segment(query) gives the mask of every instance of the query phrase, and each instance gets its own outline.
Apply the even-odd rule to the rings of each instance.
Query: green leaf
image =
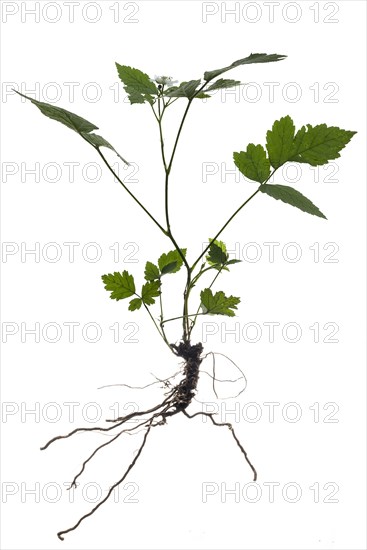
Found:
[[[127,93],[131,104],[136,103],[143,103],[148,100],[149,104],[153,102],[153,96],[158,94],[158,90],[154,82],[152,82],[147,74],[137,69],[127,66],[123,66],[117,63],[116,64],[118,74],[120,79],[124,85],[124,89]]]
[[[351,139],[356,132],[352,131],[347,131],[337,127],[329,127],[325,124],[321,124],[314,127],[308,124],[307,127],[303,126],[297,133],[294,139],[293,148],[289,160],[297,162],[306,163],[314,166],[326,164],[330,160],[341,157],[339,153]]]
[[[226,264],[226,265],[230,265],[238,263],[241,263],[241,260],[233,259],[231,260],[229,260]]]
[[[233,87],[241,84],[241,82],[239,81],[227,79],[219,79],[213,83],[210,87],[205,90],[208,91],[212,91],[220,89]]]
[[[259,187],[260,191],[267,194],[275,199],[291,205],[305,212],[322,218],[327,219],[325,215],[307,198],[298,191],[291,187],[280,185],[274,185],[264,184]]]
[[[255,145],[251,143],[247,147],[247,151],[235,152],[233,153],[234,163],[240,171],[246,178],[262,183],[270,176],[270,163],[265,150],[261,145]]]
[[[165,254],[162,254],[158,260],[158,265],[162,275],[169,273],[175,273],[179,271],[183,264],[183,260],[176,249]],[[185,257],[187,249],[180,249]]]
[[[206,257],[207,262],[212,265],[220,264],[220,266],[225,265],[228,259],[228,256],[225,244],[221,241],[209,239],[210,243],[209,253]]]
[[[90,144],[94,146],[98,149],[102,146],[106,147],[110,149],[116,153],[116,154],[125,164],[130,165],[130,163],[124,159],[112,145],[106,140],[103,137],[93,133],[88,134],[83,132],[83,133],[79,134],[86,139]]]
[[[63,124],[69,128],[75,131],[80,134],[83,133],[88,133],[94,130],[99,128],[85,119],[71,112],[56,106],[46,103],[38,101],[23,94],[14,90],[17,94],[27,99],[37,106],[44,115]]]
[[[270,163],[276,170],[291,158],[294,146],[293,143],[295,131],[295,127],[293,121],[290,116],[285,116],[279,120],[275,121],[271,130],[267,131],[267,147]]]
[[[204,72],[204,80],[209,81],[218,76],[238,66],[247,64],[258,63],[273,62],[282,60],[288,56],[275,54],[255,53],[245,58],[238,60],[234,62],[230,65],[221,69]]]
[[[129,307],[127,308],[131,311],[134,311],[140,309],[143,303],[141,298],[135,298],[129,302]]]
[[[142,288],[141,295],[143,302],[147,305],[151,305],[155,303],[155,302],[154,298],[159,296],[161,294],[160,287],[160,281],[152,281],[144,284]]]
[[[175,87],[168,88],[164,95],[171,97],[185,97],[190,99],[194,96],[195,92],[200,84],[202,80],[193,80],[186,82],[182,82],[178,87],[174,86]]]
[[[98,129],[95,125],[75,114],[59,107],[38,101],[31,98],[14,90],[19,95],[29,100],[40,109],[43,114],[48,117],[59,122],[78,133],[82,137],[93,146],[98,149],[103,146],[113,150],[117,155],[125,164],[130,165],[116,150],[110,143],[101,136],[90,132],[93,130]]]
[[[236,312],[232,311],[237,309],[237,305],[240,301],[240,298],[231,296],[227,298],[223,291],[216,292],[214,296],[212,292],[208,287],[201,292],[201,305],[203,313],[212,314],[219,314],[234,317]]]
[[[195,99],[203,99],[209,98],[213,97],[209,94],[203,93],[205,92],[201,92],[195,95]]]
[[[146,262],[146,263],[144,275],[146,280],[149,281],[153,281],[159,279],[160,275],[159,269],[156,265],[151,262]]]
[[[105,289],[108,291],[111,291],[111,299],[119,300],[130,297],[135,294],[135,285],[133,276],[129,274],[125,269],[122,273],[116,272],[112,274],[103,275],[102,279],[105,285]]]
[[[306,129],[305,125],[295,134],[295,129],[294,124],[290,116],[286,116],[274,122],[272,129],[267,132],[267,146],[270,162],[275,169],[278,168],[288,161],[307,163],[313,166],[326,164],[330,160],[340,157],[339,153],[351,139],[356,132],[344,130],[337,127],[329,127],[325,124],[321,124],[314,127],[308,124]]]

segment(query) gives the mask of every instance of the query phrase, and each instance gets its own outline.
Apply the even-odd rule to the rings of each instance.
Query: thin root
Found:
[[[200,415],[209,417],[214,425],[219,426],[227,426],[241,451],[244,456],[254,475],[253,481],[257,481],[257,474],[256,470],[251,462],[248,457],[247,453],[238,439],[234,431],[233,426],[229,423],[218,423],[214,418],[212,413],[202,412],[198,412],[191,415],[184,410],[183,412],[185,416],[191,419],[195,417]]]

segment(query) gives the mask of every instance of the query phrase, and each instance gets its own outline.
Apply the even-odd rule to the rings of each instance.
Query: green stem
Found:
[[[196,323],[197,317],[198,315],[202,315],[199,313],[201,305],[199,305],[194,319],[191,324],[189,331],[189,336],[191,336],[191,333]],[[210,289],[212,287],[222,270],[225,265],[226,264],[223,264],[216,274],[214,278],[208,288]],[[207,268],[201,272],[201,275],[206,271],[211,268]]]
[[[134,200],[144,211],[152,220],[159,228],[166,236],[167,232],[163,227],[154,217],[135,196],[128,188],[118,176],[110,165],[105,157],[98,147],[95,147],[95,148],[105,164],[117,180]]]
[[[176,317],[164,320],[163,323],[164,324],[170,321],[181,319],[183,319],[183,316],[179,316],[177,317]],[[198,315],[203,315],[207,313],[196,313],[194,314],[187,314],[187,317],[197,316]]]
[[[162,333],[158,326],[149,309],[145,303],[143,301],[143,304],[153,322],[157,329],[160,335],[163,339],[166,344],[169,348],[172,353],[174,353],[168,341],[164,332],[163,330]]]
[[[168,166],[165,158],[162,125],[161,123],[164,112],[168,105],[174,103],[169,101],[164,106],[163,110],[161,112],[160,98],[158,98],[158,117],[156,116],[159,125],[162,159],[165,171],[165,214],[167,227],[166,234],[174,245],[185,265],[187,272],[187,279],[183,297],[184,297],[183,316],[183,341],[188,341],[190,328],[189,323],[188,306],[188,302],[191,286],[191,277],[192,271],[185,257],[173,236],[170,225],[169,212],[169,178],[173,162],[183,127],[193,100],[197,94],[203,90],[207,84],[206,81],[197,91],[193,97],[188,99],[188,103],[183,115],[176,137]],[[161,327],[164,322],[162,318],[161,323]],[[153,111],[155,115],[154,108]]]
[[[226,222],[222,227],[216,234],[213,240],[216,240],[224,230],[235,217],[242,209],[245,205],[249,203],[252,199],[260,190],[261,185],[262,185],[268,182],[275,172],[276,170],[275,168],[270,174],[268,177],[252,195],[243,203],[241,205],[232,215]],[[201,259],[206,253],[209,250],[210,246],[210,242],[208,245],[196,260],[192,266],[191,265],[191,270],[193,270]]]

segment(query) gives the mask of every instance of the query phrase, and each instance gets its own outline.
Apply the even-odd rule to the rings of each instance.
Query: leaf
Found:
[[[202,313],[227,315],[232,317],[235,316],[235,312],[233,310],[237,310],[237,305],[240,301],[240,298],[231,296],[227,298],[223,291],[216,292],[214,296],[212,292],[208,287],[201,292],[201,306],[204,312]]]
[[[233,153],[234,163],[243,175],[248,179],[262,183],[270,176],[270,163],[265,150],[261,145],[255,145],[251,143],[247,147],[247,151],[235,152]]]
[[[267,132],[267,146],[270,162],[275,169],[281,166],[288,161],[307,163],[313,166],[326,164],[330,160],[340,157],[339,153],[351,139],[356,132],[344,130],[337,127],[329,127],[325,124],[321,124],[314,127],[308,124],[306,129],[305,125],[295,135],[295,129],[294,124],[290,116],[286,116],[277,121],[275,121],[271,130]]]
[[[280,185],[274,185],[264,184],[259,187],[260,191],[267,194],[275,199],[291,205],[305,212],[322,218],[327,219],[325,215],[307,198],[298,191],[291,187]]]
[[[155,302],[154,298],[159,296],[161,294],[160,287],[160,281],[151,281],[153,282],[148,282],[143,285],[141,293],[142,301],[147,305],[151,305],[155,303]]]
[[[146,262],[146,263],[144,275],[146,280],[149,281],[153,281],[157,279],[159,279],[160,275],[159,269],[156,265],[151,262]]]
[[[131,311],[134,311],[140,309],[143,303],[141,298],[133,298],[129,303],[129,307],[127,308]]]
[[[212,265],[218,264],[221,266],[225,264],[228,260],[228,256],[225,244],[221,241],[209,239],[210,243],[209,253],[206,257],[207,262]]]
[[[183,264],[183,260],[176,249],[165,254],[162,254],[158,260],[158,265],[162,275],[169,273],[175,273],[179,271]],[[185,257],[187,249],[180,249]]]
[[[201,80],[192,80],[187,82],[183,82],[177,87],[172,87],[168,89],[164,95],[171,97],[185,97],[191,99],[195,94],[196,89],[197,89],[201,82]]]
[[[14,90],[19,95],[29,100],[40,109],[43,114],[48,117],[59,122],[78,133],[82,137],[93,146],[98,149],[103,146],[113,150],[117,155],[125,164],[130,165],[116,150],[110,143],[101,136],[90,132],[93,130],[98,129],[95,125],[75,114],[59,107],[38,101]]]
[[[221,69],[204,72],[204,80],[209,81],[218,76],[238,66],[246,64],[258,63],[273,62],[282,60],[288,56],[283,55],[259,53],[255,53],[245,58],[238,60],[234,62],[230,65]]]
[[[233,259],[231,260],[229,260],[226,264],[226,265],[230,265],[238,263],[241,263],[241,260]]]
[[[294,147],[293,143],[295,131],[295,127],[293,121],[290,116],[285,116],[279,120],[275,121],[271,130],[267,131],[267,147],[270,163],[276,170],[291,158]]]
[[[117,63],[116,66],[120,80],[124,83],[124,89],[127,93],[131,104],[136,103],[143,103],[147,101],[152,104],[153,100],[152,95],[158,95],[158,90],[156,85],[152,82],[147,74],[137,69],[127,66],[123,66]]]
[[[356,132],[352,131],[347,131],[337,127],[329,127],[325,124],[321,124],[314,127],[308,124],[307,127],[303,126],[297,133],[295,137],[292,151],[289,160],[297,162],[304,162],[314,166],[326,164],[330,160],[341,157],[339,153],[351,139]]]
[[[133,276],[129,274],[125,269],[122,273],[116,272],[112,274],[103,275],[102,279],[105,284],[105,288],[107,291],[111,291],[111,296],[109,298],[119,300],[130,297],[135,294],[135,285]]]
[[[205,90],[208,91],[212,91],[220,89],[233,87],[241,84],[241,82],[239,81],[227,79],[219,79],[213,83],[210,87]]]
[[[61,123],[80,134],[86,132],[84,133],[88,133],[94,130],[99,128],[85,119],[71,112],[56,106],[46,103],[38,101],[23,94],[14,90],[17,94],[29,100],[40,109],[41,112],[46,116]]]
[[[106,140],[103,137],[93,133],[88,134],[83,132],[83,133],[79,134],[86,139],[90,144],[94,146],[98,149],[102,146],[106,147],[114,151],[116,154],[125,164],[130,165],[130,163],[124,159],[112,145]]]
[[[213,97],[209,94],[203,93],[205,92],[201,92],[195,95],[195,99],[203,99],[209,98]]]

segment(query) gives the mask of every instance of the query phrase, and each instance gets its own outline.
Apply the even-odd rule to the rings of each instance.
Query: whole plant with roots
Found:
[[[112,435],[110,439],[96,448],[84,462],[71,483],[71,487],[77,487],[76,482],[96,453],[115,442],[123,433],[144,432],[141,444],[133,460],[119,480],[111,486],[106,496],[91,510],[79,519],[75,525],[58,533],[58,537],[63,540],[65,534],[76,529],[82,521],[92,515],[110,496],[115,488],[123,482],[138,460],[153,428],[165,424],[169,418],[180,413],[191,419],[205,414],[215,426],[227,427],[252,472],[253,481],[257,479],[256,471],[230,423],[217,422],[213,413],[204,412],[189,413],[188,409],[197,392],[201,364],[204,358],[202,342],[192,343],[192,334],[199,315],[219,315],[233,317],[240,301],[240,297],[228,296],[222,291],[213,291],[212,287],[221,273],[240,261],[230,258],[225,245],[219,238],[228,225],[254,197],[263,195],[281,201],[312,215],[326,219],[325,215],[307,198],[294,188],[269,182],[278,169],[288,162],[308,163],[312,166],[322,165],[336,158],[355,133],[325,124],[301,126],[297,133],[291,116],[285,116],[275,121],[266,135],[266,146],[250,143],[246,148],[233,154],[234,164],[245,178],[258,185],[256,189],[218,229],[200,255],[192,262],[188,260],[187,249],[179,246],[172,231],[169,209],[169,182],[176,151],[187,116],[194,101],[211,97],[218,90],[239,86],[242,82],[221,77],[224,73],[243,65],[282,61],[285,55],[254,53],[221,69],[206,71],[203,78],[177,83],[167,76],[156,76],[152,78],[140,70],[116,63],[118,73],[131,104],[147,104],[157,122],[160,142],[160,152],[165,175],[164,190],[165,221],[161,223],[125,184],[116,173],[102,151],[103,147],[114,151],[124,164],[129,164],[107,140],[92,131],[99,129],[94,124],[64,109],[23,96],[39,108],[44,115],[60,122],[76,132],[92,146],[115,178],[170,242],[170,249],[161,255],[155,263],[147,260],[144,273],[144,283],[138,292],[133,275],[125,271],[103,275],[102,280],[111,298],[117,301],[131,298],[128,308],[132,312],[144,308],[163,341],[175,357],[184,360],[179,373],[147,385],[161,384],[165,391],[161,402],[149,408],[106,421],[106,425],[99,427],[83,427],[75,429],[68,434],[55,437],[40,449],[46,449],[55,442],[81,432],[97,432]],[[186,272],[186,283],[183,291],[182,308],[177,317],[166,319],[163,310],[163,285],[165,276],[177,273],[182,267]],[[176,101],[185,101],[186,105],[171,152],[166,152],[163,124],[167,111]],[[211,283],[200,291],[200,300],[193,311],[189,306],[192,291],[204,275],[214,273]],[[182,320],[182,336],[176,343],[170,343],[166,334],[166,324],[175,320]],[[158,318],[151,307],[158,301]],[[134,427],[125,428],[125,424],[134,419]],[[213,389],[216,378],[213,366]],[[179,374],[181,381],[174,381]]]

